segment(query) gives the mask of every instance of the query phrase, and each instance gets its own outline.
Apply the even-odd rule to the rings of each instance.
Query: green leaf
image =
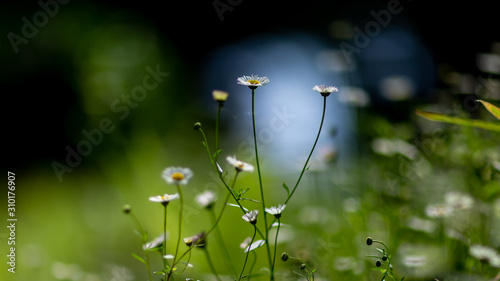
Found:
[[[287,192],[287,196],[289,197],[290,196],[290,192],[288,187],[285,183],[284,181],[282,185],[283,187]]]
[[[139,256],[133,253],[130,254],[136,259],[145,264],[147,264],[145,260]]]
[[[214,153],[213,157],[215,160],[222,151],[220,148],[216,153]]]
[[[434,121],[449,123],[458,125],[479,128],[484,129],[492,131],[500,132],[500,124],[479,120],[467,119],[445,115],[443,114],[430,112],[426,111],[416,110],[416,114],[429,120]]]
[[[497,107],[492,104],[482,100],[477,100],[477,101],[482,103],[486,109],[498,119],[500,120],[500,108]]]

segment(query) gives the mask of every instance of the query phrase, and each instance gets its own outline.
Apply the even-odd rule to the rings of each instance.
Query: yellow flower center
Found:
[[[182,173],[178,172],[175,173],[171,175],[172,179],[177,180],[175,181],[180,181],[184,179],[184,175]]]
[[[260,84],[260,81],[256,80],[248,80],[247,82],[253,85],[257,85]]]

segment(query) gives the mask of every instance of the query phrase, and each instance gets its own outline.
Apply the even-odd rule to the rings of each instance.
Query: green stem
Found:
[[[179,193],[180,207],[179,222],[178,233],[178,237],[176,249],[174,257],[174,261],[172,267],[176,266],[174,265],[181,259],[177,259],[177,256],[180,244],[182,233],[182,229],[183,209],[183,199],[182,190],[180,186],[181,185],[177,185],[177,189]]]
[[[165,204],[164,207],[164,232],[163,250],[163,254],[162,261],[163,259],[164,270],[168,269],[167,268],[168,261],[165,258],[166,254],[167,236],[167,208],[168,204]]]
[[[269,242],[268,236],[267,225],[267,218],[265,214],[265,201],[261,174],[260,169],[259,159],[258,152],[258,148],[256,131],[255,118],[255,88],[251,88],[252,92],[252,119],[253,129],[254,147],[255,151],[256,163],[258,175],[260,191],[261,195],[262,213],[264,217],[264,223],[266,231],[264,236],[267,251],[271,274],[271,280],[274,280],[274,269],[272,265],[271,255],[268,240]]]
[[[147,236],[140,224],[138,220],[135,215],[131,212],[128,214],[130,215],[137,226],[141,235],[141,239],[142,245],[145,245],[147,242]],[[148,274],[149,280],[152,281],[153,279],[151,272],[150,266],[149,253],[148,249],[147,249],[143,252],[145,252],[146,266]]]
[[[217,153],[219,149],[219,129],[220,115],[222,107],[220,101],[218,104],[217,116],[216,120],[215,137],[215,154],[214,161],[217,162],[219,154]]]
[[[326,109],[326,96],[323,96],[324,98],[323,110],[322,115],[321,121],[318,133],[315,141],[308,157],[306,161],[299,177],[294,187],[286,200],[284,204],[286,204],[291,198],[298,186],[305,171],[307,167],[307,165],[310,159],[317,144],[322,128],[324,120]]]
[[[236,269],[235,269],[230,257],[228,250],[224,242],[220,228],[216,228],[216,236],[218,241],[217,241],[222,250],[224,258],[224,260],[229,271],[235,274],[236,273]],[[210,211],[210,215],[213,225],[217,225],[218,221],[216,217],[215,212],[213,208],[212,207]],[[229,199],[229,194],[227,195],[225,204],[226,204],[228,199]]]
[[[248,279],[249,281],[252,273],[257,260],[257,255],[254,250],[253,252],[252,250],[253,256],[254,254],[254,259],[249,271],[248,275]]]
[[[274,250],[273,263],[272,267],[274,270],[276,258],[277,247],[277,244],[278,236],[280,228],[280,218],[277,218],[278,222],[278,225],[276,234],[275,239]]]
[[[249,256],[250,251],[251,250],[247,251],[244,263],[242,270],[238,279],[238,281],[242,279],[242,276],[248,260],[248,256]],[[257,231],[257,229],[255,225],[253,225],[254,227],[254,233],[250,243],[248,247],[250,247],[252,244],[255,238]]]
[[[222,281],[217,273],[215,268],[211,259],[207,248],[205,247],[203,250],[205,254],[207,261],[212,272],[215,276],[217,280]]]

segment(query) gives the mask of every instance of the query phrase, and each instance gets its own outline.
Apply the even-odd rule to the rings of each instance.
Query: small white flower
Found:
[[[285,204],[281,204],[276,207],[266,208],[265,207],[265,211],[270,214],[275,216],[276,218],[280,218],[282,213],[286,206]]]
[[[445,204],[432,204],[434,205],[429,205],[427,206],[425,211],[427,216],[433,218],[442,218],[450,216],[454,209],[450,206]]]
[[[479,245],[475,244],[477,245],[472,245],[469,249],[469,251],[470,255],[479,260],[483,262],[487,262],[492,266],[498,268],[500,268],[500,255],[493,249],[486,246]]]
[[[243,171],[248,172],[252,172],[254,171],[254,167],[253,166],[249,164],[236,159],[236,157],[234,156],[229,156],[226,158],[229,163],[230,164],[235,167],[238,172]]]
[[[241,250],[242,249],[246,249],[249,246],[252,241],[251,237],[247,237],[240,245]]]
[[[474,200],[470,195],[463,193],[455,191],[450,191],[452,192],[448,192],[444,195],[445,201],[445,202],[453,208],[456,209],[463,209],[461,210],[471,209],[473,205],[474,201]]]
[[[186,185],[192,177],[193,176],[193,172],[188,168],[176,167],[168,167],[170,168],[166,168],[163,172],[162,175],[166,182],[170,184],[181,185]]]
[[[143,250],[149,250],[162,247],[165,239],[164,234],[162,234],[151,241],[143,245]]]
[[[257,215],[258,217],[259,211],[257,210],[253,210],[249,212],[248,212],[242,216],[243,219],[248,222],[252,224],[255,224],[257,220]]]
[[[210,191],[205,191],[197,196],[196,199],[197,203],[203,208],[207,208],[207,209],[211,208],[217,199],[216,195],[214,192]]]
[[[149,201],[154,202],[158,202],[164,204],[162,205],[166,205],[171,201],[177,199],[180,197],[178,193],[174,194],[167,194],[155,196],[149,197]]]
[[[247,76],[245,75],[243,76],[238,78],[237,81],[238,84],[248,86],[255,89],[256,87],[265,85],[270,82],[269,81],[269,80],[266,76],[260,77],[257,75],[252,74],[251,76]]]
[[[338,92],[338,88],[334,86],[317,85],[312,89],[318,92],[323,96],[327,96],[331,94],[333,92]]]
[[[265,244],[265,240],[258,240],[254,242],[250,245],[245,248],[244,253],[246,253],[250,251],[252,251],[264,245]]]

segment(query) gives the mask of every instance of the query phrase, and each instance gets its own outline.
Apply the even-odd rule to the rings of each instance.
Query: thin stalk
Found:
[[[141,235],[142,244],[144,245],[147,243],[147,239],[146,234],[142,228],[138,220],[135,215],[131,212],[128,214],[130,215],[137,226]],[[151,274],[150,264],[149,257],[149,252],[147,249],[143,252],[145,252],[145,258],[146,264],[145,264],[147,269],[149,280],[152,281],[153,279],[152,275]]]
[[[284,204],[286,204],[291,198],[298,186],[305,171],[307,167],[307,165],[310,159],[317,144],[322,128],[324,120],[326,109],[326,100],[327,96],[323,96],[324,98],[323,110],[322,115],[321,121],[318,133],[315,141],[308,157],[306,161],[299,177],[295,185],[290,194],[286,200]]]
[[[279,217],[277,218],[278,222],[277,231],[276,233],[274,247],[273,266],[271,267],[274,268],[275,266],[276,256],[277,248],[277,244],[278,236],[280,228],[280,219]]]
[[[219,125],[220,115],[222,107],[221,102],[219,102],[218,105],[217,116],[216,120],[215,137],[215,150],[216,156],[214,157],[214,161],[217,162],[218,158],[219,155],[217,153],[219,149]]]
[[[242,276],[248,260],[248,255],[249,257],[250,250],[249,250],[246,255],[244,263],[242,270],[238,279],[238,281],[242,279]],[[250,243],[249,246],[252,245],[253,242],[255,238],[257,231],[257,229],[255,225],[253,225],[254,227],[254,233]]]
[[[164,207],[164,229],[163,250],[163,255],[162,257],[164,268],[165,271],[167,268],[168,261],[165,258],[166,254],[167,236],[167,208],[168,204],[165,204]]]
[[[253,263],[252,264],[249,270],[248,276],[248,280],[250,280],[251,275],[257,260],[257,255],[254,250],[253,252],[252,250],[252,253],[254,257]]]
[[[177,261],[178,261],[177,256],[180,244],[180,242],[182,234],[182,227],[183,209],[183,199],[182,190],[180,186],[181,185],[177,185],[177,189],[179,193],[180,207],[179,223],[178,232],[178,237],[176,249],[174,257],[174,266]]]
[[[253,131],[254,145],[256,161],[257,170],[258,174],[259,184],[261,196],[262,212],[264,215],[264,223],[266,231],[264,236],[267,251],[268,257],[271,273],[271,280],[274,280],[274,268],[272,267],[272,263],[269,245],[268,240],[269,242],[268,236],[267,225],[267,218],[265,214],[265,198],[263,189],[262,178],[260,168],[258,152],[258,148],[256,131],[255,118],[255,87],[251,88],[252,92],[252,117]]]
[[[216,228],[216,236],[218,241],[217,241],[222,250],[226,266],[230,272],[235,273],[236,271],[232,262],[228,251],[223,239],[222,234],[220,230],[220,228]],[[213,224],[216,225],[218,222],[213,208],[211,208],[210,211],[210,216]],[[226,199],[229,199],[229,196],[227,196]],[[226,201],[225,204],[227,203]]]
[[[215,276],[217,280],[222,281],[217,273],[215,268],[211,259],[207,248],[205,247],[203,250],[205,254],[207,261],[212,272]]]

